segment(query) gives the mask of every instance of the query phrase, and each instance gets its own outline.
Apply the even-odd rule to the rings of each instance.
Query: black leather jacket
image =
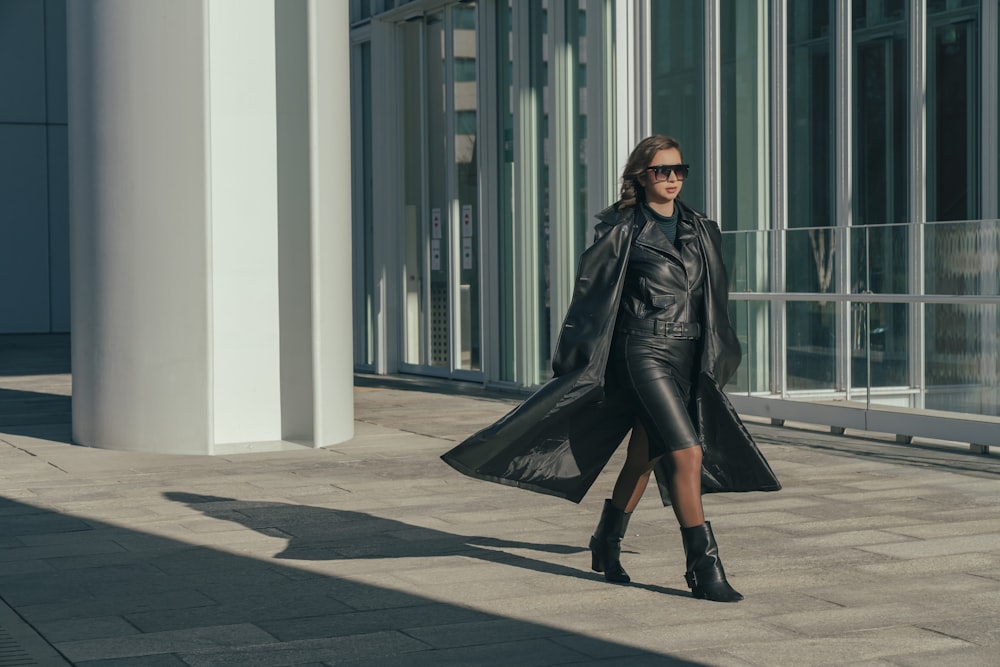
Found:
[[[701,323],[704,318],[704,295],[705,271],[701,241],[691,221],[679,215],[676,244],[670,242],[652,220],[646,220],[638,208],[635,223],[637,232],[633,237],[619,309],[620,328],[627,327],[628,318],[653,319],[671,323]],[[700,337],[679,332],[675,337]]]

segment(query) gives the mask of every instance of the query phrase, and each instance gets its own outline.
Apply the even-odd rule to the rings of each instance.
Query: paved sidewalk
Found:
[[[616,459],[581,505],[465,478],[437,458],[457,440],[508,411],[514,399],[453,383],[361,377],[356,380],[356,438],[334,448],[210,457],[131,454],[68,445],[70,386],[65,337],[0,336],[0,599],[0,665],[29,663],[4,662],[5,637],[44,664],[165,666],[252,665],[996,665],[1000,664],[1000,458],[930,444],[902,447],[884,439],[748,424],[786,489],[778,493],[707,496],[705,501],[731,581],[748,599],[736,605],[690,599],[683,581],[683,553],[676,524],[651,491],[632,518],[623,558],[635,584],[612,586],[591,571],[585,546],[612,483]]]

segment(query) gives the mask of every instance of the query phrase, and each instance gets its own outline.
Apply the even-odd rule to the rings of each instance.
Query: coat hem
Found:
[[[585,495],[578,498],[572,497],[568,495],[540,485],[530,483],[481,473],[443,455],[440,459],[459,472],[469,477],[476,479],[495,483],[510,487],[517,488],[563,499],[578,504],[582,501]]]

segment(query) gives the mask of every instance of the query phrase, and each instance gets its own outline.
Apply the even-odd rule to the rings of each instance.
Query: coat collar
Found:
[[[638,206],[621,207],[619,201],[599,213],[595,216],[599,221],[614,225],[620,223],[627,221],[631,222],[634,218]],[[678,219],[695,227],[695,219],[700,218],[706,218],[703,214],[688,206],[678,198],[674,203],[678,211]]]

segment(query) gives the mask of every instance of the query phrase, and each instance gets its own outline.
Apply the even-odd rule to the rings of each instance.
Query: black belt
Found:
[[[676,322],[653,319],[642,319],[629,316],[621,316],[617,324],[618,329],[630,332],[650,334],[660,336],[676,338],[697,339],[701,337],[701,326],[697,323]]]

